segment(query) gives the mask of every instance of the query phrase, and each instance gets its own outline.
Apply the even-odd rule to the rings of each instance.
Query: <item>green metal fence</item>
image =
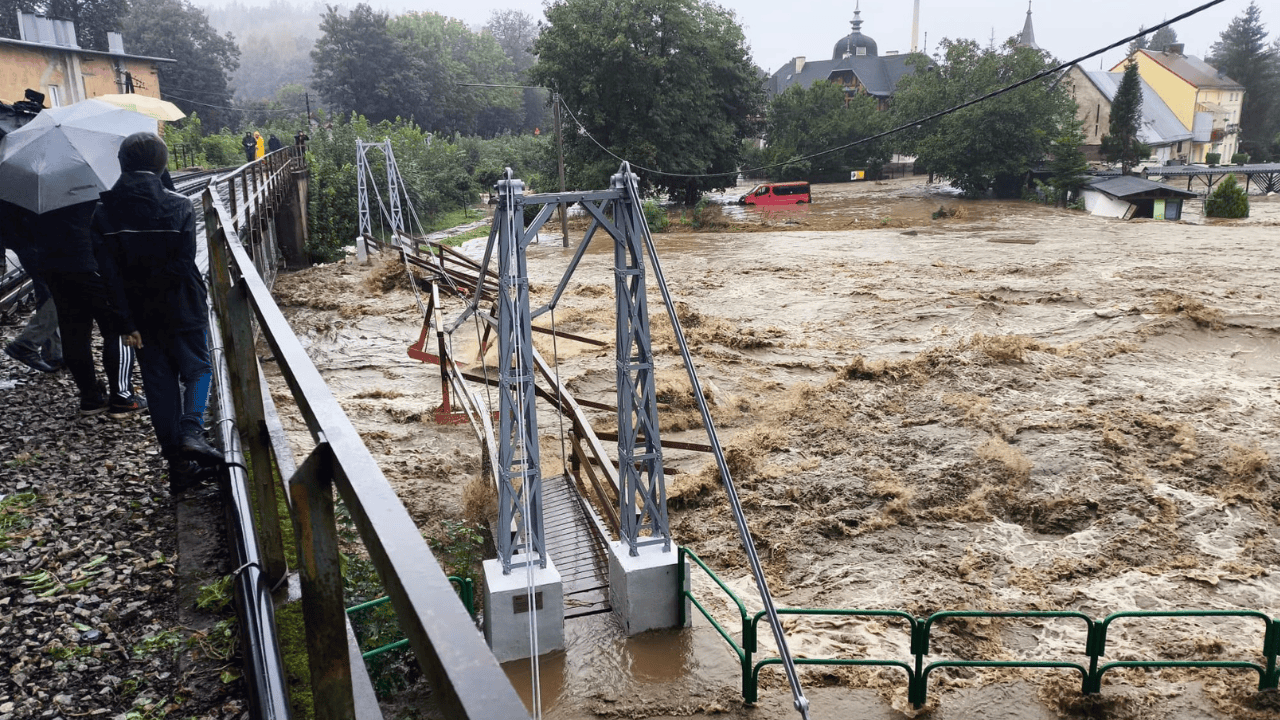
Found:
[[[448,579],[457,591],[460,599],[474,621],[476,615],[474,581],[470,578],[463,578],[449,575]],[[409,644],[408,638],[362,652],[362,658],[367,659],[386,652],[404,647]],[[346,609],[346,613],[349,615],[384,604],[390,601],[389,596],[383,596]]]
[[[1135,611],[1114,613],[1099,621],[1075,611],[942,611],[922,618],[897,610],[779,608],[779,615],[814,616],[880,617],[902,621],[909,635],[912,660],[845,658],[795,658],[796,665],[851,666],[883,666],[903,669],[907,677],[909,703],[918,708],[926,704],[929,674],[936,670],[949,667],[1029,668],[1060,669],[1078,672],[1082,679],[1081,692],[1087,694],[1100,693],[1103,675],[1112,670],[1126,668],[1214,668],[1255,671],[1259,675],[1258,690],[1275,690],[1280,684],[1277,656],[1280,652],[1280,622],[1258,611],[1240,610]],[[1110,626],[1120,620],[1155,618],[1172,619],[1194,617],[1235,617],[1256,619],[1262,622],[1261,663],[1238,661],[1174,661],[1170,660],[1101,662],[1106,650],[1107,633]],[[1004,661],[968,660],[942,660],[926,663],[930,650],[930,633],[935,627],[955,620],[973,618],[1022,618],[1079,620],[1086,628],[1086,640],[1082,655],[1088,659],[1088,664],[1048,660]],[[737,607],[741,624],[741,643],[711,615],[689,588],[682,590],[682,596],[701,612],[738,655],[742,671],[742,696],[747,703],[757,702],[759,673],[765,666],[782,664],[780,658],[768,657],[753,661],[758,651],[758,627],[764,611],[749,616],[743,603],[707,565],[690,550],[681,546],[679,553],[679,576],[684,578],[688,560],[692,560],[727,594]],[[684,623],[685,602],[679,602],[681,627]]]

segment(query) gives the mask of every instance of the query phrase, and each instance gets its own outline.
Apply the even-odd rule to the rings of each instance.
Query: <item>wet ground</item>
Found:
[[[1280,199],[1253,197],[1253,218],[1239,222],[1121,222],[1027,203],[960,200],[911,180],[815,187],[813,205],[779,211],[726,207],[734,232],[659,234],[656,243],[717,420],[778,604],[797,607],[904,609],[920,617],[943,609],[1076,610],[1095,618],[1128,610],[1247,609],[1280,615],[1277,466],[1280,449],[1280,304],[1274,290],[1280,261]],[[296,329],[425,532],[480,506],[465,490],[480,472],[477,445],[468,426],[441,427],[428,422],[439,397],[438,373],[404,354],[420,329],[420,312],[391,269],[334,265],[280,278],[278,288]],[[763,671],[760,705],[743,708],[736,657],[704,620],[695,629],[623,640],[613,619],[601,615],[568,623],[569,649],[541,662],[546,717],[796,717],[777,668]],[[1081,702],[1078,680],[1058,671],[964,670],[934,673],[929,708],[934,718],[1166,717],[1175,719],[1275,717],[1255,696],[1256,679],[1241,671],[1167,670],[1108,674],[1100,703]],[[754,592],[724,498],[707,456],[671,450],[666,455],[674,537],[704,558],[750,605]],[[1262,625],[1234,619],[1120,622],[1109,633],[1106,659],[1260,660]],[[1080,660],[1080,625],[1050,621],[975,621],[936,633],[930,658]],[[893,718],[909,714],[902,671],[817,668],[802,673],[815,718]],[[788,620],[791,649],[801,657],[907,657],[907,633],[889,622]],[[604,237],[595,239],[554,318],[558,329],[608,340],[613,335],[612,248]],[[665,438],[703,440],[656,290],[650,289]],[[580,399],[614,401],[613,350],[538,338],[544,356],[558,355],[561,378]],[[548,297],[571,254],[556,242],[529,248],[535,303]],[[723,623],[734,619],[730,604],[699,579],[694,588]],[[474,341],[457,334],[453,352],[479,370]],[[544,448],[558,446],[555,411],[543,410]],[[527,662],[508,668],[517,687],[527,686]]]

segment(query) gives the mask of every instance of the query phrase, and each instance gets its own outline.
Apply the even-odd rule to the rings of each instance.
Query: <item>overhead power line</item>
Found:
[[[924,124],[994,98],[1023,86],[1065,70],[1076,65],[1202,12],[1227,0],[1211,0],[1191,10],[1154,26],[1075,59],[1037,73],[1025,79],[968,101],[868,137],[807,155],[763,166],[726,172],[693,174],[675,173],[645,167],[618,155],[607,148],[597,140],[577,118],[561,98],[561,103],[581,132],[603,151],[615,159],[630,163],[632,168],[662,176],[693,179],[732,176],[776,168],[820,157],[881,139]]]

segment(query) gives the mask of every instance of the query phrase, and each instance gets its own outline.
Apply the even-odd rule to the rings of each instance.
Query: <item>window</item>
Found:
[[[867,47],[858,47],[856,50],[856,56],[867,56]]]
[[[48,99],[51,107],[55,108],[57,107],[61,107],[60,94],[60,87],[55,85],[50,85],[48,88]]]

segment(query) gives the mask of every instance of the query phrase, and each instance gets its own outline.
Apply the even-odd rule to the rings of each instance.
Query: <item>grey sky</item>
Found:
[[[856,0],[722,0],[721,4],[735,11],[743,27],[756,63],[770,72],[799,54],[812,59],[829,59],[835,42],[848,33]],[[1062,60],[1072,59],[1136,31],[1140,25],[1150,26],[1202,4],[1205,0],[1034,0],[1032,6],[1037,42]],[[1022,30],[1027,8],[1027,0],[921,0],[921,34],[927,33],[930,52],[942,37],[975,38],[987,43],[994,31],[998,43]],[[910,50],[913,0],[861,0],[863,32],[877,41],[880,51]],[[494,10],[516,9],[542,20],[542,0],[409,0],[383,3],[376,0],[370,4],[437,12],[463,20],[473,26],[483,24]],[[1229,0],[1174,27],[1190,54],[1203,57],[1233,17],[1242,13],[1250,0]],[[1280,29],[1280,11],[1266,11],[1269,3],[1263,2],[1263,19],[1271,30]],[[1108,67],[1123,59],[1123,51],[1114,51],[1106,56]]]
[[[755,63],[771,72],[798,55],[813,59],[829,59],[835,42],[849,33],[856,0],[719,0],[722,5],[733,10],[742,24]],[[1038,43],[1061,60],[1073,59],[1135,32],[1139,26],[1151,26],[1203,4],[1206,0],[1032,0],[1033,20]],[[975,38],[986,44],[994,32],[997,43],[1022,31],[1028,0],[921,0],[921,43],[927,33],[928,49],[933,52],[941,38]],[[483,25],[495,10],[516,9],[543,20],[543,0],[364,0],[379,9],[433,11],[462,20],[474,28]],[[913,0],[861,0],[863,32],[877,41],[880,52],[910,50]],[[1204,57],[1231,20],[1247,9],[1250,0],[1228,0],[1174,26],[1188,54]],[[1280,5],[1268,0],[1259,3],[1272,40],[1280,29]],[[1087,67],[1112,66],[1125,57],[1119,49],[1089,63]],[[199,6],[224,6],[228,0],[195,0]],[[336,0],[336,4],[349,8],[361,0]],[[266,0],[238,0],[243,5],[266,4]],[[312,0],[294,0],[306,5]]]

